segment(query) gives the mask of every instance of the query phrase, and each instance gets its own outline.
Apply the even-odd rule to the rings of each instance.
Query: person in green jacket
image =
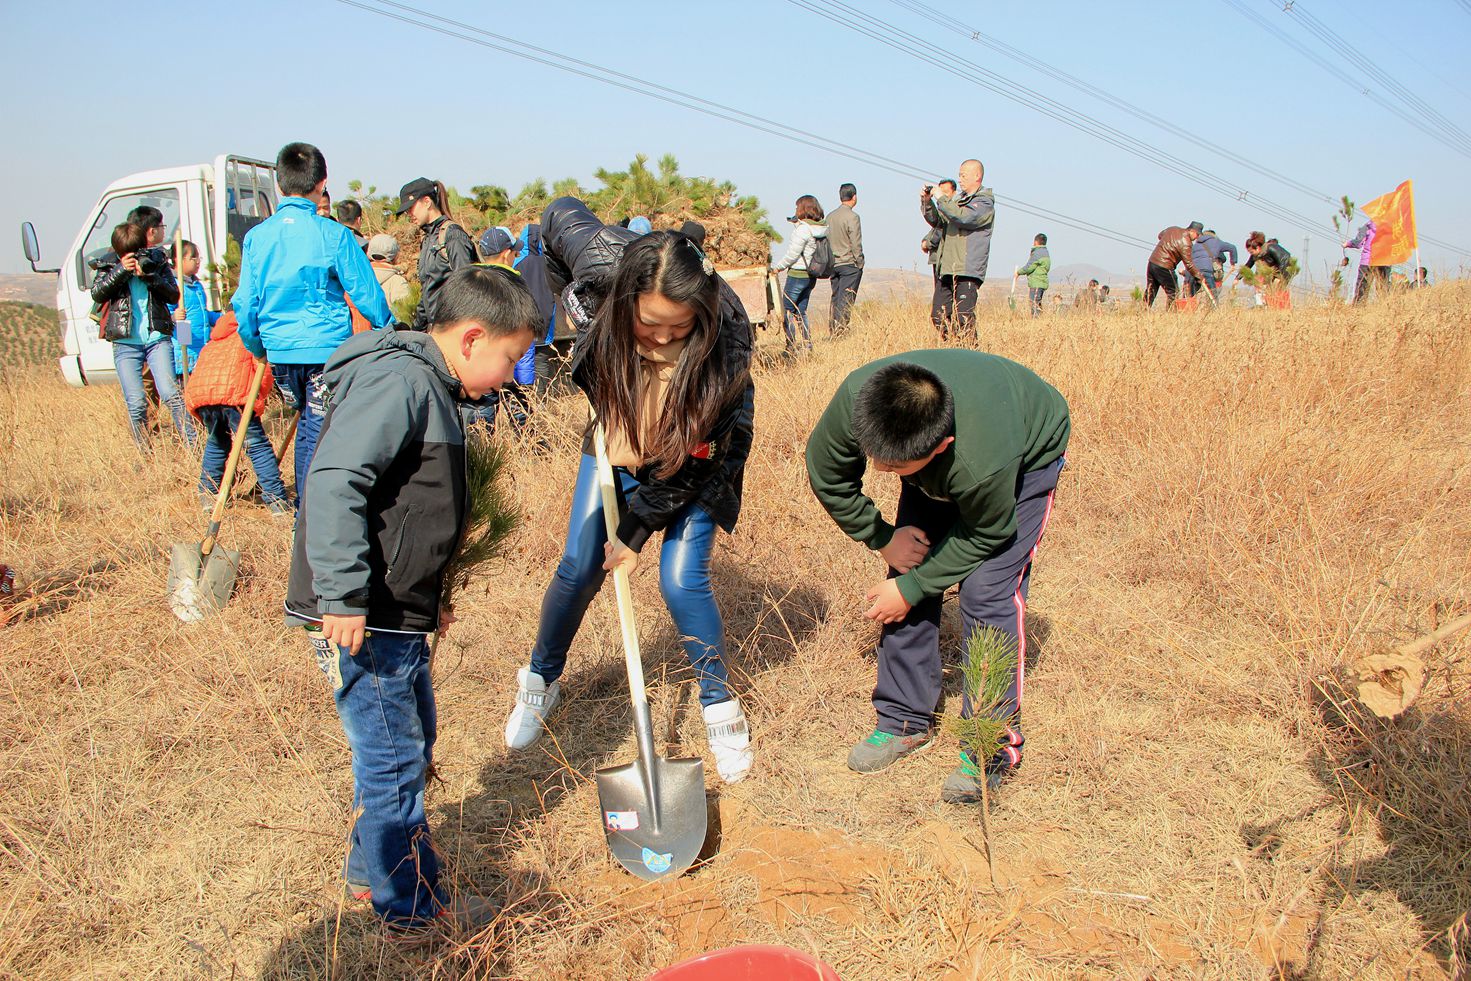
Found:
[[[878,648],[878,680],[873,696],[878,725],[849,752],[848,767],[863,774],[879,771],[931,743],[941,687],[940,620],[944,591],[958,583],[964,651],[974,630],[990,626],[1016,642],[1017,667],[999,712],[1009,721],[1006,744],[991,760],[973,760],[963,752],[960,765],[945,781],[941,798],[954,804],[980,801],[982,778],[994,787],[1021,763],[1020,713],[1026,655],[1025,606],[1033,560],[1049,516],[1071,429],[1067,402],[1055,388],[1019,363],[971,349],[920,350],[880,359],[852,372],[841,384],[810,437],[805,455],[810,483],[820,503],[848,536],[878,552],[888,565],[888,576],[868,590],[866,617],[883,625]],[[868,467],[900,476],[901,492],[894,522],[887,521],[861,487]],[[972,712],[967,698],[961,713]]]
[[[1034,243],[1027,264],[1017,269],[1016,276],[1027,275],[1032,318],[1041,316],[1043,298],[1049,286],[1049,274],[1051,266],[1050,254],[1047,248],[1047,237],[1043,232],[1034,237]]]

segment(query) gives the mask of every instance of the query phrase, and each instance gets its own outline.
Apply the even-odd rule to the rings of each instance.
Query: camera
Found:
[[[154,247],[138,250],[134,255],[139,267],[139,274],[144,278],[156,276],[168,266],[168,258],[161,248]]]

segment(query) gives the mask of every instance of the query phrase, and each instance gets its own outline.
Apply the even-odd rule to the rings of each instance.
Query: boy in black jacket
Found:
[[[443,286],[436,304],[437,320],[426,333],[366,331],[343,343],[324,367],[331,398],[307,482],[310,490],[297,527],[286,603],[288,624],[306,625],[320,666],[329,679],[352,755],[355,808],[362,811],[353,826],[346,875],[354,896],[368,898],[390,928],[421,933],[448,914],[474,923],[483,909],[447,909],[422,802],[436,729],[427,635],[444,630],[450,619],[440,605],[444,574],[461,538],[466,511],[465,430],[460,404],[500,388],[533,341],[539,314],[529,293],[508,270],[480,267],[456,271]]]

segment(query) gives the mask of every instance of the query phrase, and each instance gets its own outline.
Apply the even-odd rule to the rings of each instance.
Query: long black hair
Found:
[[[596,314],[589,337],[590,397],[599,422],[624,434],[631,449],[655,467],[655,475],[664,479],[679,470],[697,445],[706,439],[725,407],[745,389],[747,371],[731,374],[726,348],[728,341],[721,332],[720,281],[707,257],[688,237],[674,231],[656,231],[628,244],[614,272],[608,295]],[[637,413],[641,361],[634,332],[639,295],[658,294],[694,309],[693,327],[674,371],[660,416],[645,436]]]

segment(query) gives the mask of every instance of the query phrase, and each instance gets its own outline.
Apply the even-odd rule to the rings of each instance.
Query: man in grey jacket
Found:
[[[864,262],[862,243],[861,222],[855,211],[857,200],[856,186],[851,183],[843,183],[839,190],[840,206],[827,215],[828,239],[833,252],[834,266],[831,278],[832,295],[830,332],[836,336],[846,329],[861,281]]]
[[[921,212],[927,222],[941,232],[938,282],[932,301],[932,320],[944,338],[951,325],[964,334],[974,334],[974,311],[979,289],[985,277],[994,222],[995,202],[992,190],[982,186],[984,169],[980,161],[970,158],[961,164],[957,190],[949,194],[940,185],[926,184],[921,191]]]

